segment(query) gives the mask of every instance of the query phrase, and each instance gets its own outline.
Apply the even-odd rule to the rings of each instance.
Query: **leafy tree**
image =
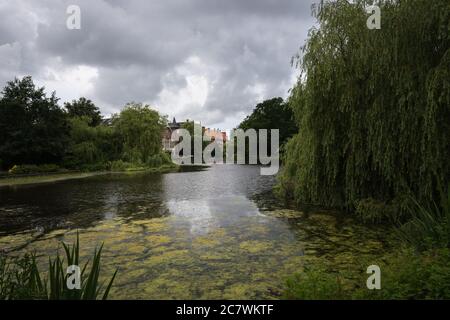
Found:
[[[120,159],[121,148],[122,146],[118,136],[112,127],[101,125],[94,127],[90,126],[90,118],[85,116],[83,117],[77,117],[69,119],[70,125],[70,141],[64,163],[67,167],[74,168],[81,168],[92,165],[105,163],[108,161],[112,161]]]
[[[448,30],[450,15],[450,2],[446,0],[409,0],[401,1],[387,0],[381,2],[382,30],[370,30],[365,27],[368,16],[365,10],[365,0],[352,1],[338,0],[323,2],[316,14],[319,25],[310,31],[308,41],[296,58],[297,64],[303,73],[292,91],[289,103],[294,111],[300,131],[288,144],[284,172],[280,181],[281,190],[287,196],[293,197],[299,202],[333,206],[352,207],[359,199],[372,198],[384,201],[390,201],[406,193],[411,193],[420,201],[431,200],[436,194],[437,180],[444,186],[450,177],[450,107],[450,34]]]
[[[288,104],[284,103],[283,99],[278,97],[262,102],[256,106],[251,115],[247,116],[245,120],[239,125],[239,128],[244,130],[253,129],[259,130],[260,129],[280,129],[280,145],[285,144],[289,138],[291,138],[298,130],[296,123],[293,117],[293,113]]]
[[[100,124],[102,120],[102,117],[99,108],[90,100],[82,97],[77,100],[73,100],[73,101],[69,103],[65,103],[65,107],[68,113],[69,117],[88,117],[90,126],[96,126]]]
[[[115,116],[113,123],[115,129],[120,138],[123,145],[123,160],[134,163],[146,164],[151,160],[153,156],[158,155],[162,152],[161,135],[167,124],[167,119],[161,116],[157,111],[152,109],[147,105],[140,103],[128,103],[118,116]]]
[[[298,131],[295,121],[293,117],[293,113],[288,104],[285,103],[281,97],[270,99],[258,104],[250,115],[245,118],[240,124],[238,128],[244,130],[253,129],[257,130],[264,129],[268,129],[268,143],[270,146],[271,140],[270,129],[279,129],[279,136],[280,152],[283,153],[284,146],[289,139]],[[249,158],[249,146],[246,142],[245,153],[246,151],[246,162]],[[259,134],[258,137],[258,146],[257,150],[259,159]],[[237,150],[237,146],[235,144],[235,151]]]
[[[64,111],[58,105],[58,100],[54,93],[48,98],[44,92],[44,88],[36,88],[31,77],[25,77],[21,80],[17,79],[9,82],[2,92],[2,97],[0,101],[0,157],[4,168],[8,168],[15,164],[31,164],[58,163],[62,159],[68,139],[68,125]]]

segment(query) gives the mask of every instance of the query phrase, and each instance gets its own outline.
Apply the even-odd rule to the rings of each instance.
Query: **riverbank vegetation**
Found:
[[[301,272],[289,277],[285,294],[285,298],[290,299],[450,299],[450,293],[450,186],[447,194],[442,194],[441,202],[430,207],[424,207],[411,198],[409,209],[409,219],[404,223],[392,228],[396,238],[395,243],[391,243],[392,249],[382,252],[377,256],[363,258],[357,266],[348,266],[344,269],[340,269],[333,265],[320,265],[313,264],[305,266]],[[381,268],[381,290],[368,290],[366,286],[367,277],[366,268],[375,263]]]
[[[65,260],[57,253],[55,258],[48,257],[48,269],[46,273],[40,272],[39,267],[38,258],[35,253],[28,253],[22,256],[16,257],[8,257],[0,252],[0,300],[29,300],[33,299],[44,300],[95,300],[100,297],[104,300],[108,298],[109,292],[116,276],[117,270],[112,276],[105,287],[100,281],[102,245],[98,250],[96,249],[91,260],[82,265],[80,259],[80,245],[78,235],[77,240],[73,245],[68,245],[62,242],[62,247],[65,253]],[[80,266],[80,289],[70,289],[67,285],[68,282],[75,284],[75,280],[70,279],[71,273],[66,272],[68,267],[73,265]]]
[[[22,176],[12,175],[8,175],[0,179],[0,187],[7,187],[21,185],[27,185],[43,183],[50,183],[52,182],[86,178],[106,173],[107,172],[58,172],[60,173],[48,174],[34,174]]]
[[[443,191],[449,182],[450,172],[450,71],[450,38],[449,34],[450,2],[443,0],[381,1],[382,27],[379,31],[365,28],[368,16],[365,10],[365,1],[353,1],[336,0],[324,2],[316,8],[317,27],[311,29],[308,40],[294,61],[302,72],[288,102],[294,113],[300,131],[287,143],[283,169],[277,190],[282,197],[299,205],[309,204],[343,209],[366,223],[383,223],[395,229],[399,236],[397,251],[386,254],[381,263],[383,290],[370,291],[365,286],[367,276],[362,268],[359,274],[343,275],[337,270],[316,269],[311,265],[310,270],[289,279],[286,297],[291,298],[354,298],[435,299],[450,298],[449,240],[450,236],[450,196]]]
[[[49,97],[44,93],[44,88],[36,88],[30,76],[8,82],[2,93],[0,105],[0,169],[7,170],[11,175],[66,172],[71,171],[120,171],[153,170],[160,167],[166,168],[172,165],[168,156],[162,150],[161,135],[166,125],[166,118],[148,106],[140,103],[128,103],[119,114],[113,115],[111,119],[103,119],[97,106],[90,100],[83,98],[66,103],[63,108],[58,105],[58,99],[54,93]]]

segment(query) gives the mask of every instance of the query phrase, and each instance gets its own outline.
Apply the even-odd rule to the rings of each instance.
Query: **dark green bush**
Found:
[[[381,271],[381,290],[369,290],[363,286],[368,275],[364,275],[359,284],[360,288],[354,291],[352,296],[356,299],[450,299],[450,251],[447,249],[439,249],[431,250],[420,254],[410,249],[390,256],[386,259],[388,262],[380,265]]]
[[[166,164],[170,164],[171,162],[171,160],[167,154],[164,153],[160,153],[149,157],[148,162],[147,160],[147,165],[152,168],[159,167]]]
[[[348,293],[344,292],[341,281],[342,281],[341,275],[327,272],[323,269],[319,269],[313,268],[309,269],[305,268],[303,272],[295,274],[286,281],[287,288],[284,294],[284,299],[295,300],[330,300],[343,299],[347,298]]]
[[[288,299],[316,300],[331,299],[380,299],[384,300],[425,299],[450,299],[450,249],[437,249],[419,253],[411,249],[402,249],[395,253],[387,255],[381,260],[379,264],[381,271],[381,290],[370,290],[365,286],[368,276],[366,269],[370,262],[362,263],[358,272],[348,272],[332,273],[323,269],[308,269],[303,272],[290,277],[287,281],[284,297]]]
[[[110,167],[111,171],[115,172],[119,172],[126,171],[130,166],[131,168],[131,164],[128,163],[121,160],[117,160],[112,162]]]

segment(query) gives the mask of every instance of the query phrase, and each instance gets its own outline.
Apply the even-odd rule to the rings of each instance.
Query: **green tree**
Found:
[[[90,100],[82,97],[77,100],[73,100],[72,102],[66,102],[64,105],[68,113],[69,117],[73,118],[74,117],[88,117],[90,126],[96,126],[100,124],[102,120],[102,117],[99,108]]]
[[[90,126],[91,120],[89,117],[84,116],[82,117],[75,117],[70,119],[70,141],[64,163],[66,167],[75,168],[93,167],[91,165],[96,165],[101,166],[103,163],[106,167],[106,162],[120,159],[122,145],[117,133],[115,131],[113,127],[102,125],[94,127]]]
[[[118,116],[114,116],[113,125],[123,144],[123,160],[138,164],[147,164],[153,157],[162,154],[162,134],[167,124],[167,119],[161,116],[157,111],[152,109],[147,105],[140,103],[128,103]]]
[[[256,106],[251,115],[247,116],[245,120],[239,125],[239,128],[244,130],[253,129],[259,130],[260,129],[279,129],[280,133],[280,145],[285,144],[289,138],[299,131],[293,116],[293,113],[288,104],[284,103],[282,98],[278,97],[264,101]]]
[[[36,88],[31,77],[25,77],[21,80],[17,79],[9,82],[2,92],[2,97],[0,101],[0,159],[5,170],[15,164],[30,164],[59,163],[64,155],[68,138],[69,129],[65,113],[58,105],[58,100],[54,93],[48,98],[44,92],[44,88]]]
[[[271,140],[270,129],[279,129],[279,141],[281,154],[283,154],[284,146],[286,143],[298,130],[292,111],[288,104],[285,103],[281,97],[270,99],[258,104],[250,115],[245,118],[240,124],[238,128],[244,130],[253,129],[257,130],[264,129],[268,129],[268,143],[270,146]],[[249,155],[249,146],[246,142],[246,161],[248,161]],[[258,155],[259,153],[259,134],[258,136]],[[235,152],[237,149],[236,144],[235,146]]]
[[[372,198],[383,201],[390,201],[406,193],[411,193],[420,201],[431,200],[436,194],[437,178],[441,185],[446,185],[450,175],[450,121],[450,35],[448,31],[450,16],[450,2],[446,0],[409,0],[401,1],[387,0],[381,2],[382,30],[369,30],[366,26],[368,15],[365,10],[366,1],[352,1],[338,0],[323,2],[317,11],[318,26],[310,30],[308,41],[295,60],[302,73],[292,92],[289,103],[294,111],[300,131],[288,144],[284,170],[280,182],[281,189],[286,196],[293,197],[299,202],[331,206],[351,207],[361,199]]]

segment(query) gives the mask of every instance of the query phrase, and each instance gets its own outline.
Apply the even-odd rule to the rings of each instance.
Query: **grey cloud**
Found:
[[[98,69],[98,77],[94,81],[90,98],[99,103],[105,113],[116,112],[125,103],[133,100],[147,102],[156,106],[164,113],[182,118],[196,118],[213,126],[239,122],[239,117],[249,112],[260,99],[286,95],[294,71],[290,65],[290,59],[302,44],[313,21],[310,15],[311,0],[189,0],[185,1],[103,0],[96,1],[80,0],[42,0],[38,2],[30,0],[19,0],[16,6],[0,1],[0,81],[10,80],[15,75],[29,73],[35,77],[44,77],[46,67],[55,67],[54,61],[58,61],[58,67],[85,65]],[[161,92],[166,91],[177,93],[187,88],[186,73],[202,75],[210,82],[205,105],[200,107],[188,101],[173,102],[184,106],[159,106]],[[82,30],[71,30],[66,29],[66,9],[69,4],[78,4],[82,11]],[[198,58],[202,67],[197,68],[186,62],[193,57]]]

